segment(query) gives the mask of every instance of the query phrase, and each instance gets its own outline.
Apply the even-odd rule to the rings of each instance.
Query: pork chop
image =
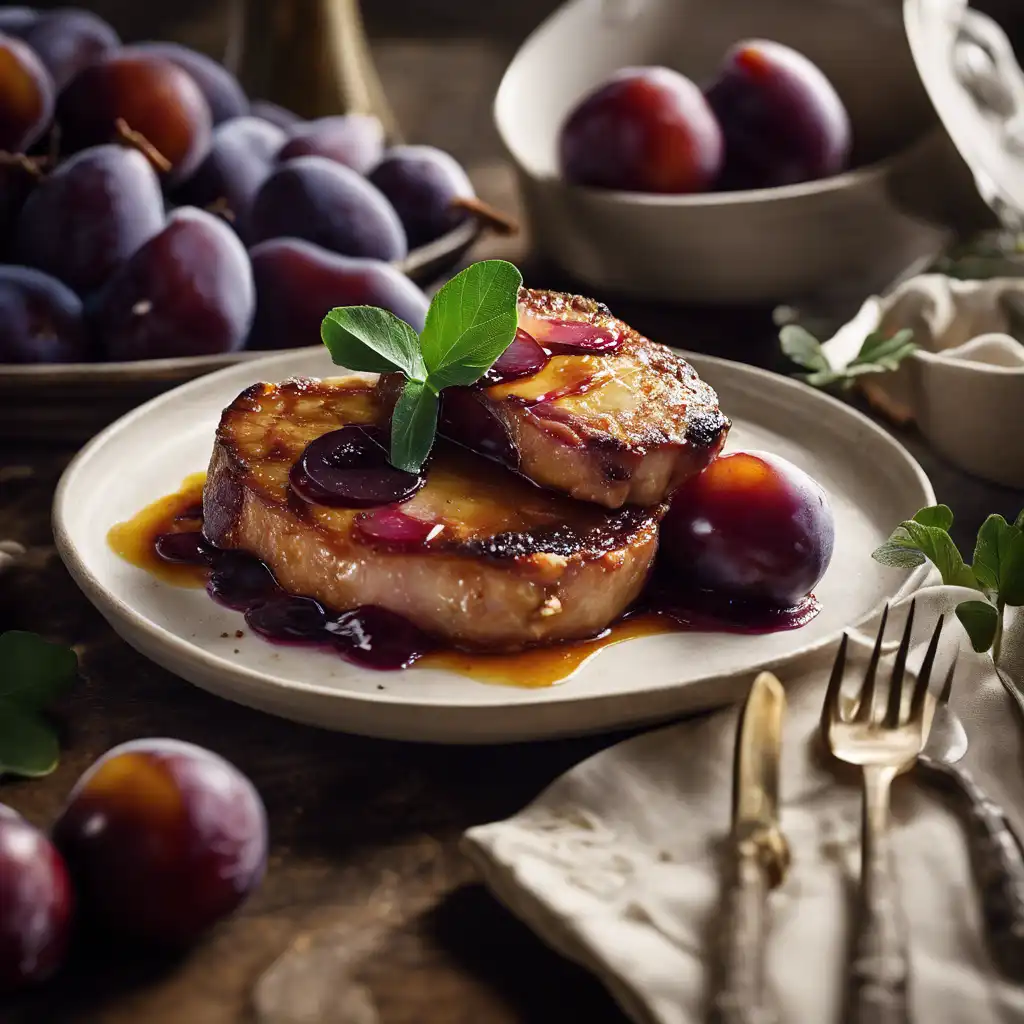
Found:
[[[656,550],[658,525],[666,507],[611,511],[538,488],[498,465],[448,441],[438,440],[424,469],[424,484],[405,502],[361,510],[326,506],[302,499],[289,480],[290,471],[311,441],[346,425],[387,423],[388,412],[372,377],[355,376],[323,381],[305,379],[252,385],[224,411],[218,428],[204,492],[204,534],[216,547],[246,551],[267,562],[282,586],[292,593],[309,596],[338,611],[371,604],[399,613],[423,629],[460,647],[501,651],[591,636],[601,631],[635,599],[644,584]]]
[[[702,471],[722,449],[731,423],[720,409],[716,393],[679,354],[640,335],[601,304],[577,295],[522,289],[519,306],[519,336],[492,373],[471,387],[443,391],[439,431],[448,438],[502,463],[542,487],[558,490],[578,499],[611,508],[627,505],[654,505],[666,500],[686,479]],[[405,380],[399,375],[385,375],[379,383],[387,402],[394,403]],[[532,372],[513,374],[531,369],[528,352],[544,349]],[[512,376],[502,373],[502,363],[511,363]]]

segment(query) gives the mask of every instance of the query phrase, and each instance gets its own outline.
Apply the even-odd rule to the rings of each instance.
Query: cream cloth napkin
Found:
[[[596,974],[632,1019],[640,1024],[697,1024],[704,1019],[705,979],[720,890],[718,849],[729,828],[737,709],[733,708],[633,737],[578,764],[514,818],[469,829],[462,844],[494,894],[551,946]],[[859,866],[860,796],[856,775],[837,775],[813,744],[832,655],[832,651],[777,671],[787,688],[788,706],[781,777],[782,825],[792,848],[793,863],[785,883],[772,893],[767,971],[783,1022],[818,1024],[839,1022]],[[961,820],[940,794],[909,775],[897,779],[894,789],[893,840],[902,901],[911,931],[912,1010],[920,1024],[979,1024],[1024,1021],[1024,989],[1003,981],[989,963]],[[952,703],[964,719],[971,743],[964,763],[1020,829],[1024,824],[1024,745],[1020,712],[1001,684],[987,655],[975,655],[952,611],[960,601],[978,596],[972,591],[940,585],[934,576],[919,590],[898,595],[890,614],[891,651],[900,637],[911,595],[917,598],[911,667],[917,668],[938,614],[947,614],[937,672],[960,650]],[[1008,621],[1001,666],[1015,679],[1024,679],[1024,615]],[[847,680],[859,680],[877,623],[872,622],[851,646]]]

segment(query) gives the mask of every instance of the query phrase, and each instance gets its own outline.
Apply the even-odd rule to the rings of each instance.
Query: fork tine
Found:
[[[881,648],[886,628],[889,606],[887,602],[884,607],[873,650],[869,662],[861,692],[858,706],[854,720],[861,723],[870,723],[876,690],[876,678]]]
[[[924,704],[936,655],[941,632],[944,624],[944,616],[940,615],[918,674],[913,693],[908,722],[918,722],[923,720]]]
[[[833,665],[821,713],[820,728],[822,736],[827,738],[830,721],[842,721],[840,697],[845,667],[848,636],[844,633],[841,640]]]
[[[947,671],[943,686],[938,698],[941,703],[948,703],[950,699],[954,676],[959,656],[959,647],[957,647],[950,665]]]
[[[902,701],[903,682],[913,623],[916,603],[916,599],[911,602],[908,613],[904,632],[896,656],[890,682],[887,707],[883,722],[885,728],[896,728],[899,724]]]

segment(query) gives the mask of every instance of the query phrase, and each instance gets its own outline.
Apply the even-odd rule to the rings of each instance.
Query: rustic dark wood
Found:
[[[27,628],[79,646],[86,681],[61,709],[66,751],[59,770],[42,781],[0,783],[0,798],[42,826],[52,820],[77,775],[116,742],[163,734],[206,745],[228,757],[254,780],[268,806],[273,847],[267,880],[242,913],[177,963],[84,941],[60,981],[0,1007],[1,1024],[235,1024],[246,1021],[281,1024],[289,1018],[274,1014],[283,985],[318,986],[333,1000],[322,1021],[392,1024],[622,1024],[625,1018],[594,979],[549,951],[483,890],[456,845],[465,827],[511,814],[576,761],[614,741],[618,736],[491,748],[445,748],[367,740],[293,725],[216,699],[154,666],[121,642],[75,587],[53,552],[48,510],[59,474],[73,451],[12,445],[0,450],[0,537],[17,539],[31,548],[26,564],[0,581],[0,629]],[[513,46],[555,3],[431,5],[377,1],[365,6],[385,87],[408,137],[443,145],[468,165],[484,199],[515,214],[515,192],[490,120],[490,97]],[[768,309],[686,310],[601,296],[617,314],[656,339],[784,371]],[[968,547],[979,524],[991,511],[1014,517],[1024,501],[1022,493],[983,484],[944,464],[911,431],[900,434],[958,516],[954,532],[960,545]],[[217,45],[217,5],[192,0],[161,9],[187,26],[176,36]],[[109,0],[102,8],[123,11],[129,39],[157,33],[134,0]],[[472,256],[503,255],[521,260],[530,240],[525,234],[513,239],[488,237]],[[556,271],[524,261],[528,286],[579,288]],[[465,19],[456,38],[448,33],[456,6]],[[285,954],[257,992],[258,979]],[[434,28],[428,43],[410,37]]]

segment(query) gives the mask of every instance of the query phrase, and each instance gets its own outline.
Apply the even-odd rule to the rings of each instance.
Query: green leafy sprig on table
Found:
[[[481,378],[514,340],[518,321],[517,300],[523,277],[515,266],[501,259],[476,262],[446,283],[430,302],[423,331],[419,334],[408,324],[386,310],[368,306],[338,307],[329,312],[322,323],[322,339],[335,363],[359,372],[402,373],[407,379],[392,416],[390,464],[408,472],[419,472],[430,451],[436,434],[439,393],[446,387],[472,384]]]
[[[78,675],[78,657],[72,649],[49,642],[31,632],[9,631],[0,635],[0,776],[8,774],[30,777],[43,776],[53,771],[59,761],[59,744],[56,732],[43,713],[52,703],[70,691]]]
[[[969,635],[973,648],[979,652],[992,650],[994,660],[998,659],[1003,623],[1004,608],[1024,605],[1024,509],[1012,525],[999,515],[990,515],[979,529],[971,565],[966,563],[948,532],[953,522],[953,514],[946,505],[937,505],[921,509],[912,519],[901,523],[886,542],[873,552],[873,558],[882,564],[903,568],[915,567],[929,561],[937,568],[944,584],[962,586],[979,591],[981,599],[962,602],[956,609],[956,615]]]
[[[901,362],[918,347],[912,340],[913,332],[908,329],[898,331],[889,337],[878,331],[868,334],[855,358],[845,367],[836,369],[831,366],[820,343],[809,331],[795,324],[783,326],[779,334],[782,351],[790,360],[809,372],[796,375],[814,387],[847,391],[864,375],[889,372],[897,369]]]

